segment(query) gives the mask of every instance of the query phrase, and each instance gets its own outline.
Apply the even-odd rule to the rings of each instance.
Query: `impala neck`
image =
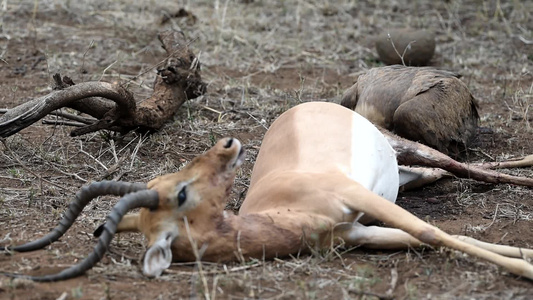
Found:
[[[207,261],[220,261],[245,260],[251,258],[265,258],[282,257],[299,251],[302,245],[302,233],[296,233],[284,228],[288,227],[276,225],[282,220],[262,214],[250,214],[239,216],[228,211],[224,211],[213,218],[206,224],[212,224],[212,228],[200,228],[193,226],[189,226],[189,231],[198,249],[207,246],[200,260]],[[187,231],[183,230],[183,236],[173,242],[173,261],[193,261],[197,259],[193,253]]]

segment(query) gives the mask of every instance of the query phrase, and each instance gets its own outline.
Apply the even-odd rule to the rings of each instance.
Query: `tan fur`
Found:
[[[117,232],[127,232],[129,231],[136,232],[140,231],[140,227],[139,220],[140,222],[139,214],[130,214],[123,217],[117,228]]]

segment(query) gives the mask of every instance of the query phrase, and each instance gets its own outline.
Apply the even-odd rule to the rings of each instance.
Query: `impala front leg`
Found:
[[[403,191],[412,190],[427,185],[447,176],[449,177],[453,175],[447,171],[437,168],[417,167],[399,166],[400,184],[400,190]]]

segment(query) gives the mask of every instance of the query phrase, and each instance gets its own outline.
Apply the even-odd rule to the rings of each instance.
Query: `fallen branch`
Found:
[[[91,116],[97,120],[91,121],[84,118],[86,125],[72,131],[70,136],[77,136],[105,129],[123,133],[136,129],[144,131],[152,131],[160,129],[175,114],[178,109],[186,100],[195,98],[205,93],[206,85],[201,79],[199,62],[195,55],[190,50],[183,34],[179,32],[169,31],[158,34],[163,47],[167,52],[168,56],[158,69],[152,96],[137,105],[133,95],[122,85],[103,82],[87,82],[76,84],[68,77],[62,77],[58,74],[54,75],[55,86],[53,91],[48,95],[34,99],[8,110],[4,115],[0,115],[0,137],[8,137],[31,125],[49,114],[53,114],[55,110],[65,107],[69,107]]]

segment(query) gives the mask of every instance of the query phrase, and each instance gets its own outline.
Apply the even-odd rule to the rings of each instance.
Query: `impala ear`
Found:
[[[171,263],[172,259],[171,245],[173,240],[173,236],[170,232],[162,235],[147,251],[143,259],[143,275],[150,277],[157,277],[161,275],[163,271],[169,267]]]

